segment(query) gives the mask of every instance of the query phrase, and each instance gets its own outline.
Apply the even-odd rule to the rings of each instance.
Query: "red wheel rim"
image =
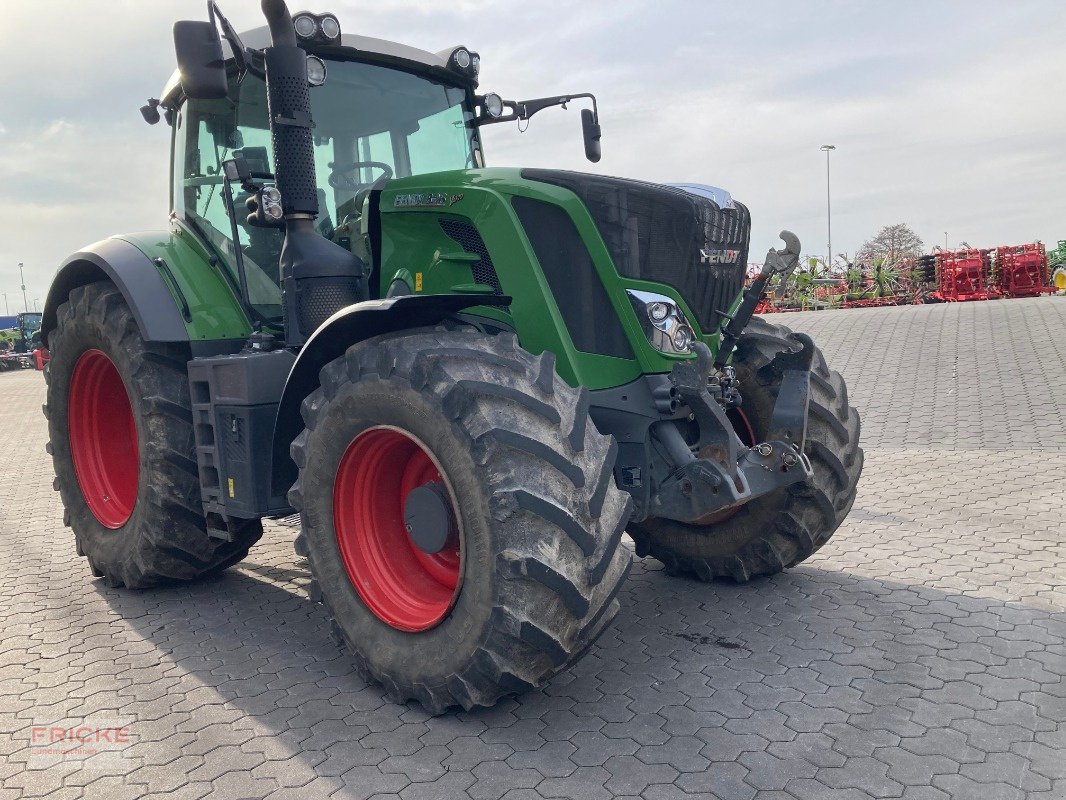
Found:
[[[461,536],[455,529],[440,553],[428,554],[418,548],[408,533],[404,521],[404,507],[408,494],[420,485],[443,483],[451,500],[452,519],[458,519],[454,497],[437,463],[424,446],[410,434],[391,427],[376,427],[363,432],[351,442],[341,460],[335,479],[333,501],[334,525],[341,557],[349,578],[367,608],[388,625],[406,632],[424,631],[440,623],[449,612],[458,593],[461,571]]]
[[[81,355],[75,365],[68,394],[68,434],[75,473],[84,499],[90,511],[101,525],[110,529],[120,529],[129,519],[135,506],[139,483],[139,454],[136,427],[130,399],[116,367],[109,357],[99,349],[91,349]]]

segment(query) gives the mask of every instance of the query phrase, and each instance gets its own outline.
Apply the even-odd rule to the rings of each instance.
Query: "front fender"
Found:
[[[48,334],[55,328],[57,307],[65,302],[74,288],[101,280],[109,280],[119,289],[132,313],[142,336],[147,341],[173,342],[188,341],[189,336],[182,317],[163,278],[150,259],[133,244],[118,238],[109,238],[88,246],[63,262],[51,284],[44,307],[41,333],[42,341],[47,343]]]
[[[348,306],[335,313],[316,330],[303,346],[288,376],[278,409],[273,438],[273,493],[282,495],[296,481],[296,467],[289,453],[289,446],[302,428],[300,409],[302,402],[319,384],[319,373],[324,366],[342,355],[353,345],[382,334],[436,325],[451,315],[476,306],[509,306],[510,296],[480,295],[409,295],[365,301]]]

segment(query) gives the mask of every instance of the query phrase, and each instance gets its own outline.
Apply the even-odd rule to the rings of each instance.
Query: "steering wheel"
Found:
[[[356,161],[348,163],[330,163],[331,173],[328,178],[328,183],[334,188],[355,192],[370,185],[383,178],[387,179],[393,177],[393,168],[387,163],[376,161]],[[367,168],[381,170],[383,174],[375,181],[363,182],[356,179],[357,170]]]

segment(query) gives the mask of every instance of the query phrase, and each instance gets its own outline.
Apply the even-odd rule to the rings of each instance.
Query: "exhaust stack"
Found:
[[[291,16],[284,0],[262,0],[262,9],[270,30],[272,45],[264,50],[269,120],[272,136],[276,185],[281,195],[285,234],[279,265],[284,299],[286,345],[301,346],[320,324],[337,310],[366,298],[365,265],[347,250],[319,235],[315,228],[319,206],[312,133],[314,127],[307,76],[307,54],[298,45]]]

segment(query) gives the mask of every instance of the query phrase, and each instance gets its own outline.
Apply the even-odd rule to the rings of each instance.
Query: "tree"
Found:
[[[905,260],[922,254],[924,250],[924,243],[916,233],[904,222],[883,227],[875,236],[862,244],[856,254],[855,263],[869,267],[894,266]]]

